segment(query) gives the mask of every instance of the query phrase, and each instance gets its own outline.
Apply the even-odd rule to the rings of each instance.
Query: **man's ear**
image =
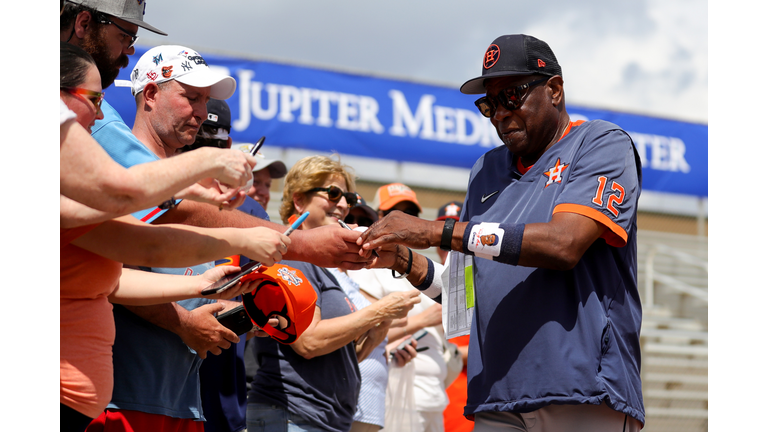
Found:
[[[231,149],[232,143],[233,142],[232,138],[228,136],[227,141],[227,148],[230,149]]]
[[[83,11],[78,14],[75,19],[74,24],[74,32],[76,36],[80,39],[84,39],[87,32],[89,28],[89,26],[93,27],[93,18],[92,14],[88,11]]]
[[[550,78],[546,84],[550,91],[553,106],[558,107],[564,100],[564,96],[563,81],[562,77],[558,75]]]
[[[159,86],[153,82],[148,82],[145,86],[142,92],[142,96],[145,107],[146,106],[153,108],[157,100],[158,93],[160,92]]]

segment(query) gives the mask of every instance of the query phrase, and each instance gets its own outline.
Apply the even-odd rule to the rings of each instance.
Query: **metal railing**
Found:
[[[659,272],[655,270],[654,266],[656,258],[660,256],[665,256],[674,258],[684,263],[700,268],[708,275],[708,262],[697,257],[662,244],[653,244],[647,254],[645,264],[645,297],[644,305],[649,308],[654,307],[655,283],[658,282],[671,289],[680,293],[692,296],[708,303],[708,290],[690,285],[674,277]]]

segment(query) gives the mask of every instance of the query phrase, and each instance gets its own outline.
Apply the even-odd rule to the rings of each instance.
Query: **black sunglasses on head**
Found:
[[[351,207],[357,204],[357,194],[353,192],[343,192],[343,190],[337,186],[331,186],[324,188],[313,188],[306,192],[326,192],[328,195],[328,200],[334,203],[338,203],[343,196],[346,199],[347,205]]]
[[[512,111],[520,108],[529,88],[537,84],[547,81],[549,77],[539,79],[521,85],[509,87],[500,91],[496,96],[485,96],[476,100],[475,104],[483,116],[490,118],[495,114],[496,109],[499,104],[508,110]]]

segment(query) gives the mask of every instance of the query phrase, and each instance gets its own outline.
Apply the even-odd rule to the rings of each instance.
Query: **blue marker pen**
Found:
[[[298,218],[284,233],[284,235],[288,236],[301,225],[308,216],[309,216],[310,212],[307,211]]]

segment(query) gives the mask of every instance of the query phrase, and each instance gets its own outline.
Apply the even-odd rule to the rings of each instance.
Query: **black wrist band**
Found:
[[[172,196],[170,200],[165,201],[158,206],[160,209],[164,210],[168,210],[174,208],[176,205],[176,201],[175,197]]]
[[[452,236],[456,220],[452,218],[447,218],[444,225],[441,238],[440,249],[447,251],[450,251],[451,249]]]
[[[408,251],[409,255],[408,256],[408,261],[406,271],[401,275],[397,276],[395,270],[391,269],[393,278],[398,279],[406,278],[410,273],[412,269],[413,257],[413,255],[411,249],[406,247]]]

